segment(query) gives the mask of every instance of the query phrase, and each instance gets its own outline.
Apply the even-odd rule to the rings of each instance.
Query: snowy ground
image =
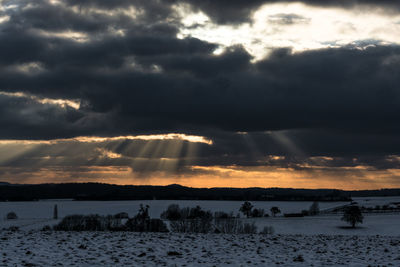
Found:
[[[73,214],[97,214],[104,215],[115,214],[121,212],[126,212],[131,216],[136,215],[139,209],[140,204],[150,205],[149,213],[152,218],[159,218],[161,213],[171,204],[178,204],[182,207],[194,207],[198,205],[204,210],[232,212],[236,215],[239,211],[240,207],[244,201],[206,201],[184,200],[167,200],[121,201],[73,201],[65,200],[48,200],[24,202],[0,202],[0,218],[4,218],[8,212],[13,211],[17,214],[19,218],[26,219],[33,219],[31,218],[41,219],[52,218],[54,206],[57,203],[59,216],[62,217]],[[294,201],[251,201],[255,208],[263,208],[268,214],[271,207],[276,206],[280,208],[283,213],[289,213],[300,212],[304,209],[308,210],[313,202],[301,201],[298,202]],[[348,204],[350,202],[319,202],[321,210]]]
[[[181,234],[172,233],[164,234],[153,233],[97,232],[58,232],[22,231],[16,232],[0,231],[0,266],[121,266],[125,265],[132,266],[242,266],[258,265],[265,266],[335,266],[339,265],[354,266],[400,266],[399,248],[400,244],[400,237],[376,236],[304,235],[285,235],[265,236],[261,235]]]
[[[345,229],[346,224],[340,220],[341,215],[326,215],[297,218],[278,217],[243,219],[244,222],[255,222],[259,231],[265,226],[273,226],[276,235],[270,236],[258,235],[184,234],[170,233],[166,234],[148,233],[100,232],[46,232],[38,231],[46,225],[53,225],[61,220],[51,220],[54,204],[58,205],[60,218],[69,214],[113,214],[127,210],[130,216],[135,215],[140,203],[149,204],[151,217],[157,217],[170,203],[179,203],[181,207],[200,205],[203,209],[215,211],[237,211],[242,202],[232,201],[113,201],[106,202],[53,200],[34,202],[0,202],[0,266],[157,266],[247,266],[251,265],[272,266],[336,266],[340,265],[351,266],[400,266],[400,226],[400,213],[378,214],[365,214],[364,224],[356,229]],[[285,212],[297,212],[310,206],[311,202],[252,202],[254,206],[268,210],[270,206],[278,206]],[[386,204],[399,199],[387,198],[358,199],[358,203],[367,203],[372,206]],[[8,211],[15,211],[20,218],[16,220],[3,220]],[[343,205],[343,203],[320,203],[320,209]],[[11,226],[18,226],[21,231],[13,232],[5,230]]]
[[[236,216],[243,201],[206,201],[184,200],[164,200],[130,201],[75,201],[62,199],[60,200],[47,200],[24,202],[0,202],[0,219],[5,217],[8,212],[13,211],[22,219],[47,219],[52,217],[53,213],[54,205],[57,204],[58,208],[59,217],[74,214],[97,214],[104,215],[115,214],[121,212],[126,212],[131,216],[136,215],[141,203],[151,206],[149,211],[151,218],[159,218],[160,214],[171,204],[178,204],[182,207],[190,207],[201,206],[203,210],[233,212]],[[263,208],[268,214],[271,207],[276,206],[280,208],[282,213],[296,213],[304,210],[308,210],[313,202],[301,201],[251,201],[255,208]],[[377,205],[385,205],[394,202],[400,202],[400,197],[370,197],[366,198],[354,198],[359,204],[368,207],[373,207]],[[320,209],[322,210],[344,205],[350,202],[319,202]]]
[[[241,219],[244,223],[249,222],[255,222],[260,232],[265,226],[272,226],[274,229],[276,234],[292,234],[313,235],[317,234],[332,235],[379,235],[400,236],[400,229],[399,225],[400,219],[400,213],[396,213],[392,214],[364,214],[364,223],[360,225],[357,229],[352,230],[344,229],[347,225],[345,222],[341,221],[341,215],[309,216],[310,217],[293,218],[277,217]],[[61,220],[43,219],[29,219],[7,220],[0,219],[0,229],[7,228],[11,226],[16,226],[25,231],[35,230],[39,230],[47,225],[52,226]]]

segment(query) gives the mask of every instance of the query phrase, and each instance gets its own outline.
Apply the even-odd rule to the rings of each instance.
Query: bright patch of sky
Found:
[[[272,49],[282,47],[290,47],[295,52],[313,49],[351,45],[362,47],[373,44],[400,44],[400,15],[389,15],[379,10],[375,11],[370,9],[354,9],[350,10],[307,6],[299,3],[269,4],[263,6],[252,15],[252,22],[235,25],[220,25],[213,23],[204,13],[189,13],[183,8],[177,8],[182,17],[183,26],[178,34],[179,39],[190,36],[206,41],[220,44],[221,46],[215,53],[222,53],[224,47],[240,44],[257,60],[264,58]]]
[[[47,98],[45,98],[29,94],[22,92],[8,92],[0,91],[0,95],[11,97],[20,98],[25,98],[33,100],[39,103],[44,104],[57,105],[65,108],[67,106],[74,109],[78,110],[80,107],[80,100],[59,99]]]

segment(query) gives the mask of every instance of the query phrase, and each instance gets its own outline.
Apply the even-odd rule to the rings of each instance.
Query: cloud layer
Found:
[[[71,141],[61,144],[35,144],[27,147],[26,143],[0,144],[1,154],[14,150],[15,156],[0,159],[0,177],[5,177],[24,164],[37,171],[44,168],[75,168],[95,166],[110,167],[130,167],[136,175],[152,172],[186,175],[205,174],[203,167],[216,174],[214,167],[257,168],[271,167],[302,171],[312,171],[319,168],[339,174],[349,168],[353,171],[383,171],[399,169],[400,140],[399,136],[400,92],[399,88],[400,46],[395,43],[385,44],[384,40],[360,40],[351,44],[335,45],[327,48],[298,51],[289,47],[272,47],[267,57],[257,58],[242,45],[227,45],[205,39],[179,35],[183,28],[197,27],[195,19],[189,26],[184,23],[184,14],[203,14],[215,25],[239,25],[253,21],[252,14],[263,5],[285,1],[123,1],[24,1],[1,1],[0,18],[0,139],[41,140],[73,138],[79,136],[97,136],[106,137],[146,135],[150,136],[177,133],[200,136],[206,140],[212,140],[212,144],[198,143],[194,146],[191,140],[105,140],[92,144]],[[398,1],[366,1],[302,1],[306,5],[327,8],[362,8],[379,7],[376,12],[389,18],[397,16]],[[310,18],[284,11],[266,18],[266,22],[275,24],[277,28],[310,23]],[[68,151],[82,151],[78,157]],[[386,179],[397,177],[396,173],[391,176],[385,174]]]

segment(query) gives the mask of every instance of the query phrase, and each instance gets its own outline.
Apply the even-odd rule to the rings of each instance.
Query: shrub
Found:
[[[233,212],[228,213],[221,211],[216,212],[214,214],[214,218],[217,219],[224,219],[233,218],[235,217],[233,213]]]
[[[259,231],[257,231],[257,227],[254,222],[252,223],[245,223],[243,227],[243,229],[241,233],[244,234],[255,234]]]
[[[275,234],[273,233],[275,232],[273,227],[271,226],[264,226],[263,230],[259,232],[261,233],[259,234],[271,235]]]
[[[199,206],[194,207],[196,208],[191,208],[189,214],[188,218],[191,219],[197,219],[212,218],[212,213],[209,211],[205,211]]]
[[[315,215],[319,214],[320,210],[319,207],[319,203],[316,201],[315,200],[311,206],[310,206],[309,210],[309,214],[311,215]]]
[[[301,213],[303,216],[309,216],[310,215],[309,210],[302,210]]]
[[[41,230],[42,231],[51,231],[52,230],[50,226],[49,225],[45,225]]]
[[[212,213],[209,211],[205,211],[199,206],[197,206],[193,208],[185,207],[187,208],[180,208],[179,205],[175,204],[170,204],[172,205],[169,205],[166,211],[162,212],[161,216],[160,217],[164,219],[167,219],[171,221],[190,219],[199,219],[203,218],[208,217],[212,218]]]
[[[212,219],[213,217],[211,211],[205,211],[199,206],[191,208],[187,207],[185,208],[181,208],[176,204],[172,204],[161,214],[161,218],[167,219],[171,221],[170,224],[171,231],[175,232],[192,233],[206,233],[211,232],[212,228]]]
[[[6,217],[8,221],[9,220],[14,220],[18,219],[18,217],[15,212],[9,212]]]
[[[141,203],[138,213],[134,218],[128,219],[125,225],[126,229],[130,231],[139,232],[168,232],[168,230],[166,224],[160,219],[150,219],[148,212],[149,208],[149,205],[143,206]]]
[[[126,230],[136,232],[168,232],[168,229],[165,223],[160,219],[148,219],[150,218],[144,219],[140,219],[135,217],[128,220],[125,225],[126,229]]]
[[[150,218],[148,212],[149,209],[149,205],[143,206],[143,204],[140,204],[140,207],[138,213],[135,217],[135,218],[142,219],[148,219]]]
[[[292,261],[297,262],[304,262],[304,259],[302,255],[298,255],[292,259],[294,260]]]
[[[215,219],[214,224],[216,233],[231,234],[236,234],[240,232],[242,232],[243,226],[243,224],[241,220],[236,218],[230,218],[226,219]]]
[[[161,216],[160,217],[164,219],[167,219],[173,221],[177,220],[181,218],[180,209],[178,204],[172,204],[170,205],[169,205],[166,211],[162,212]]]
[[[4,230],[7,230],[13,232],[19,231],[19,227],[15,226],[11,226],[8,228]]]
[[[216,219],[214,224],[216,233],[231,234],[253,234],[257,233],[257,227],[254,222],[252,223],[247,223],[243,224],[241,220],[236,218],[232,218],[228,219]]]
[[[262,210],[261,208],[259,209],[253,209],[251,213],[251,216],[254,217],[264,217],[265,212],[263,208]]]
[[[54,230],[61,231],[102,231],[109,230],[107,226],[107,222],[105,218],[96,214],[97,215],[71,215],[64,217],[60,223],[54,226]]]
[[[277,215],[275,214],[281,213],[281,210],[277,207],[271,207],[270,211],[271,211],[272,216],[274,217]]]
[[[198,218],[196,219],[186,219],[174,221],[173,220],[170,224],[171,231],[175,232],[186,233],[208,233],[212,231],[212,218]]]
[[[120,213],[115,214],[113,217],[117,219],[127,219],[129,218],[128,213],[124,212],[120,212]]]

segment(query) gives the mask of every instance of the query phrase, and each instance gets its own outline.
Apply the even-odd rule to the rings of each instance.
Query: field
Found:
[[[160,214],[171,204],[176,203],[183,207],[194,207],[197,205],[201,206],[204,210],[232,212],[236,215],[243,201],[204,201],[182,200],[162,200],[140,201],[83,201],[61,200],[42,200],[44,201],[22,202],[0,202],[0,216],[4,217],[9,211],[13,211],[17,213],[20,218],[28,219],[35,218],[52,218],[54,205],[57,204],[60,217],[73,214],[98,214],[102,215],[113,214],[120,212],[127,212],[130,216],[134,216],[139,209],[140,204],[150,205],[149,215],[153,218],[159,218]],[[256,208],[264,208],[267,212],[273,206],[279,206],[283,213],[299,212],[303,209],[308,209],[313,202],[299,202],[268,201],[251,201]],[[320,202],[321,209],[325,209],[345,204],[348,202]]]
[[[157,217],[170,203],[177,203],[182,207],[200,205],[203,209],[215,211],[237,212],[242,202],[228,201],[126,201],[106,202],[58,200],[31,202],[0,202],[0,214],[3,218],[9,211],[15,211],[20,218],[16,220],[0,220],[0,266],[83,266],[104,265],[169,266],[173,264],[191,266],[256,265],[269,266],[273,265],[296,266],[346,265],[351,266],[400,266],[398,251],[400,243],[399,213],[366,214],[363,224],[355,229],[348,229],[345,223],[340,220],[341,215],[324,215],[295,218],[276,217],[241,219],[245,222],[255,222],[259,230],[266,226],[273,226],[275,235],[180,234],[176,233],[89,232],[44,232],[39,230],[46,225],[52,225],[60,221],[51,219],[54,205],[57,203],[60,217],[70,214],[113,214],[124,211],[134,217],[141,203],[150,205],[150,217]],[[312,202],[252,202],[255,207],[267,210],[273,206],[281,207],[282,213],[297,212],[309,208]],[[361,205],[368,206],[383,205],[393,202],[398,202],[400,198],[364,198],[355,200]],[[343,205],[348,203],[329,203],[320,203],[321,210]],[[18,226],[21,230],[14,232],[5,229],[11,226]]]
[[[96,232],[78,232],[74,233],[62,232],[10,232],[2,231],[0,235],[0,265],[9,266],[119,266],[247,266],[253,265],[270,266],[336,266],[340,265],[353,266],[400,266],[398,251],[400,237],[368,236],[310,235],[278,235],[267,237],[260,235],[180,234],[132,233],[118,232],[114,233]]]

